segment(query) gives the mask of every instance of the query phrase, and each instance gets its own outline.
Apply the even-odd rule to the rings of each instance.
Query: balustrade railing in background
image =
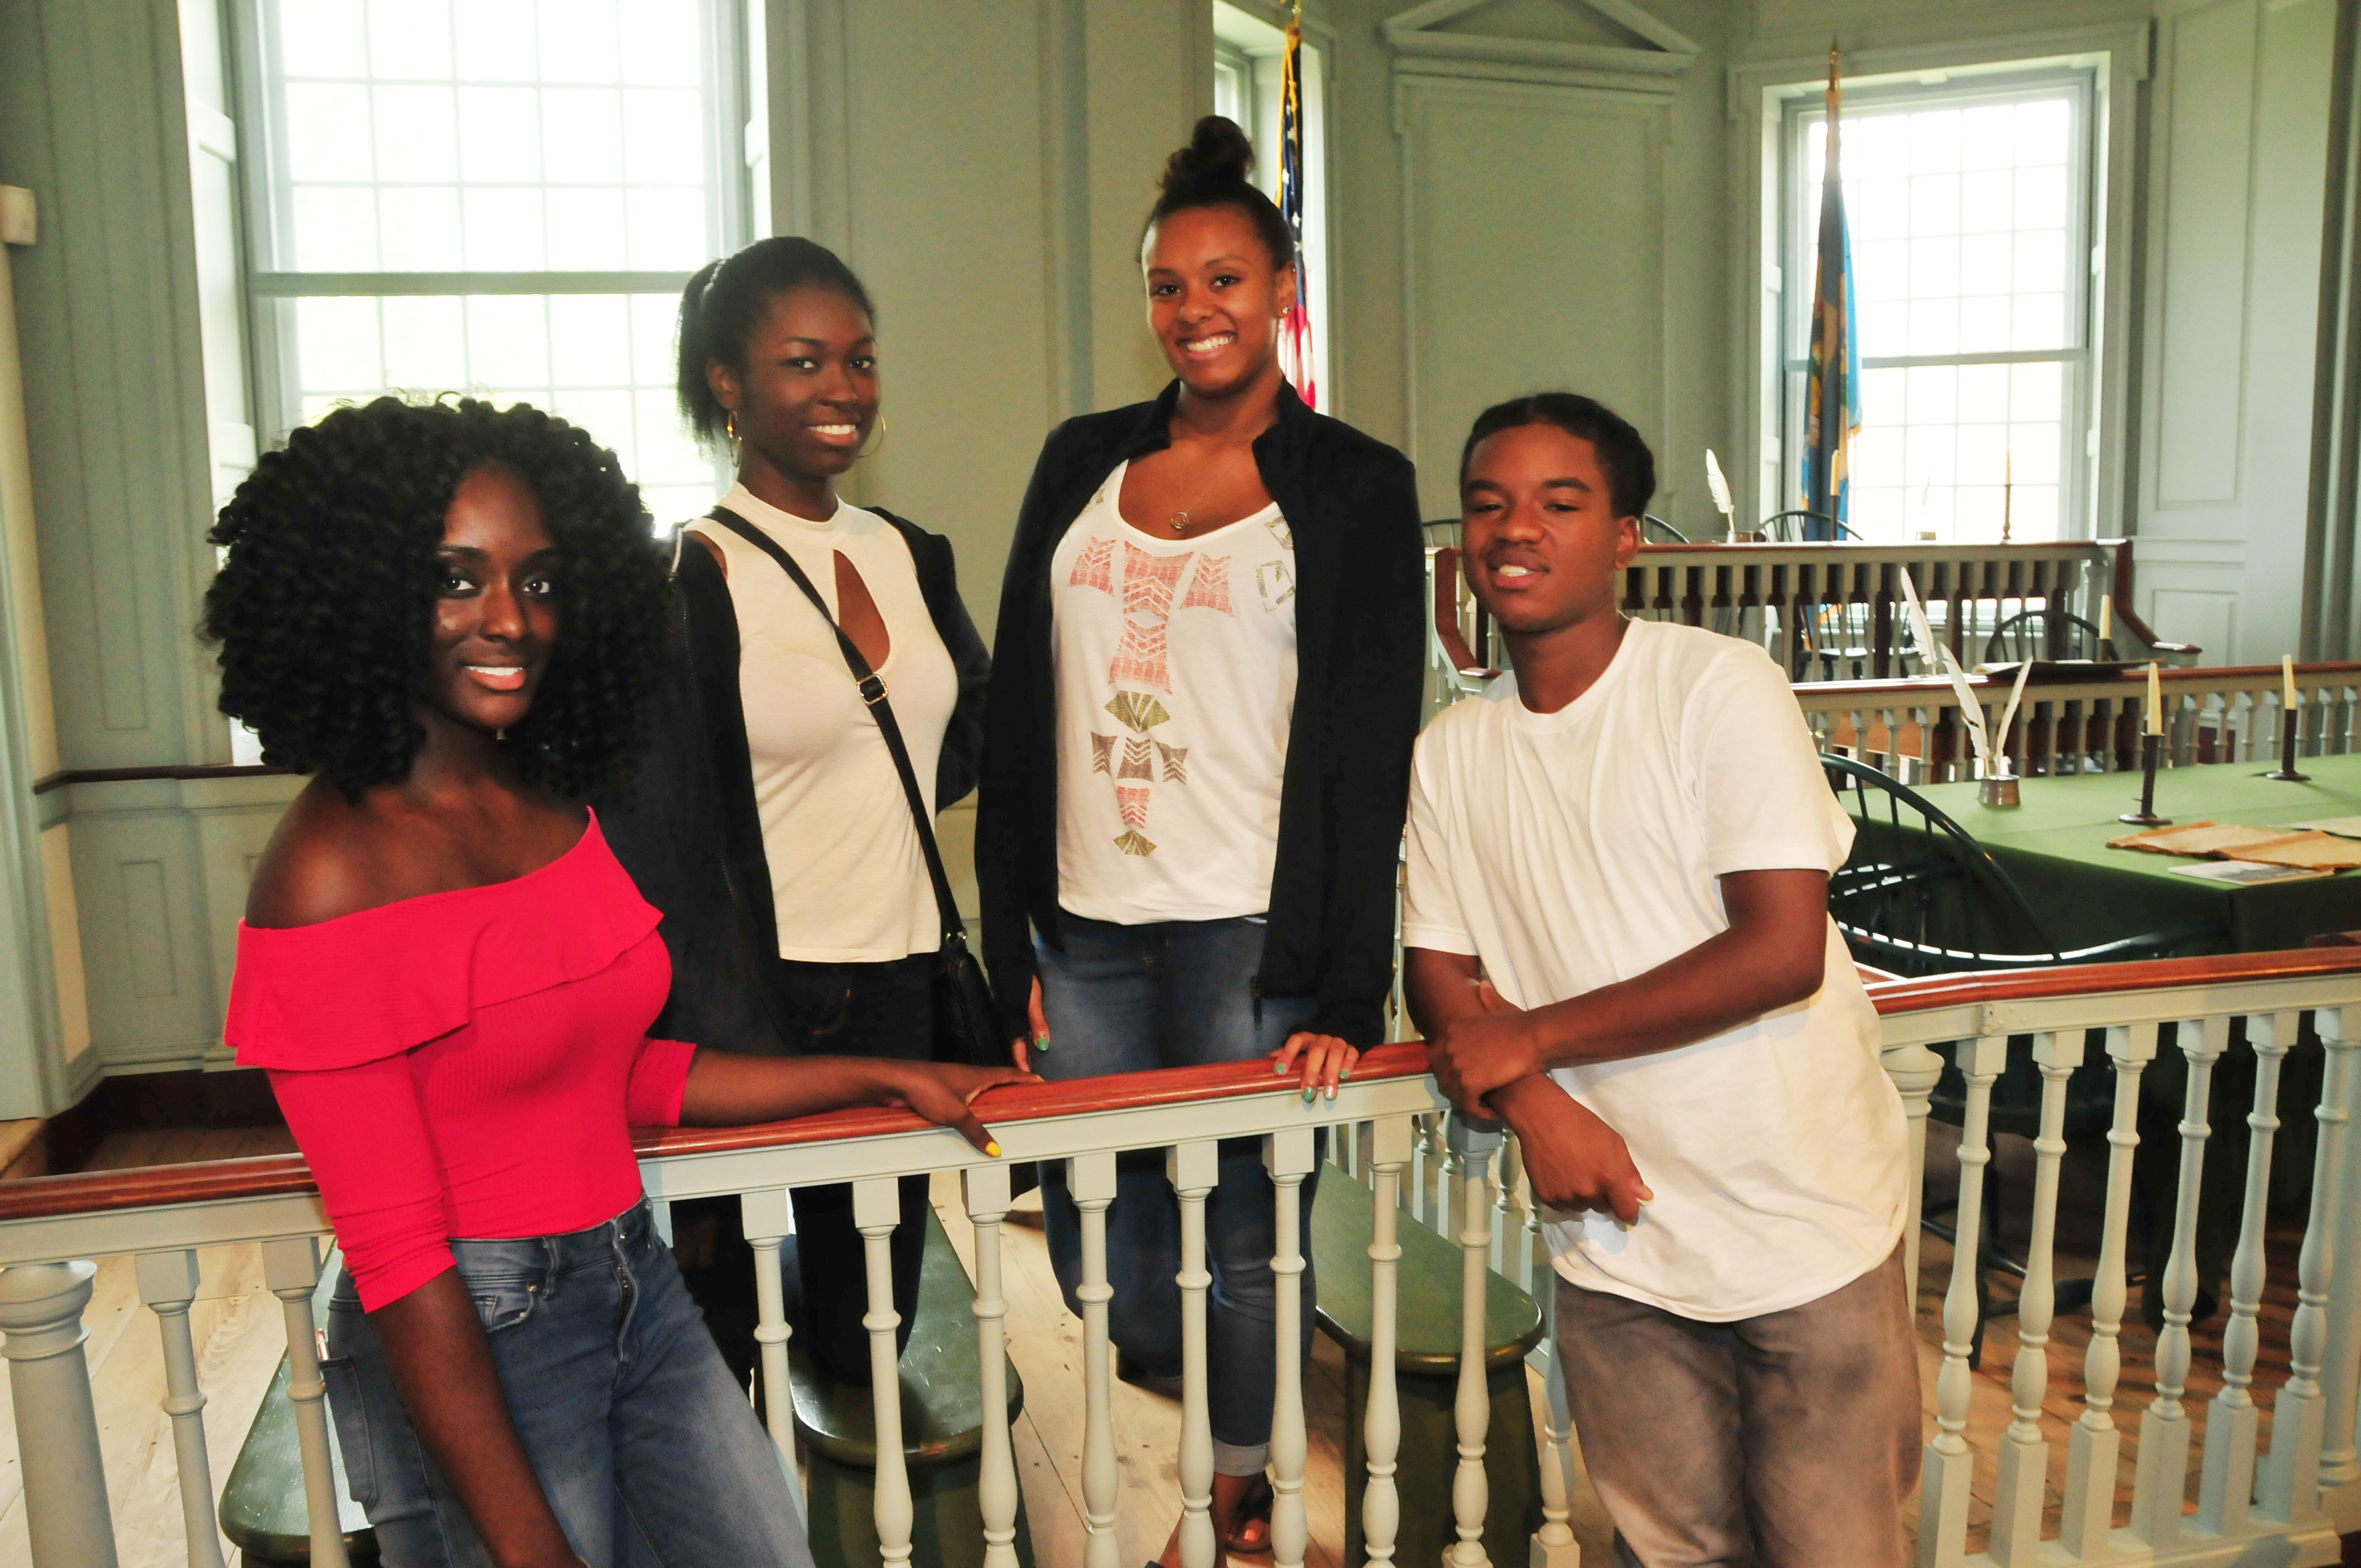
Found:
[[[1886,679],[1924,674],[1912,644],[1901,577],[1907,571],[1935,632],[1968,668],[1983,662],[1996,634],[2007,657],[2092,658],[2103,597],[2112,599],[2110,642],[2117,657],[2193,665],[2202,650],[2159,638],[2133,610],[2133,544],[2116,540],[2012,544],[1717,543],[1642,546],[1624,575],[1622,609],[1632,617],[1708,627],[1763,645],[1795,682]],[[1440,703],[1506,663],[1488,617],[1466,590],[1455,545],[1456,523],[1428,524],[1433,613],[1430,641]]]
[[[1927,1117],[1947,1052],[1965,1080],[1956,1234],[1980,1234],[1993,1089],[2013,1050],[2028,1051],[2042,1080],[2033,1209],[2006,1430],[1993,1443],[1998,1478],[1984,1563],[2335,1563],[2338,1530],[2361,1529],[2356,1383],[2361,1383],[2361,1157],[2348,1128],[2361,1089],[2361,951],[2336,949],[2020,972],[1873,985],[1886,1065],[1907,1107],[1914,1169],[1925,1172]],[[1454,1563],[1482,1565],[1488,1410],[1481,1342],[1486,1271],[1499,1270],[1551,1303],[1542,1220],[1512,1140],[1441,1113],[1420,1047],[1372,1050],[1337,1097],[1312,1111],[1255,1063],[1001,1091],[979,1104],[1006,1154],[996,1161],[899,1112],[847,1113],[767,1127],[649,1134],[640,1144],[647,1190],[659,1201],[736,1193],[755,1246],[771,1253],[786,1229],[786,1188],[850,1179],[870,1252],[872,1345],[889,1367],[894,1323],[885,1257],[898,1176],[955,1169],[973,1223],[980,1365],[996,1376],[1004,1341],[1001,1235],[1012,1161],[1065,1159],[1084,1223],[1084,1562],[1115,1568],[1120,1502],[1105,1311],[1104,1217],[1118,1152],[1161,1147],[1184,1215],[1181,1284],[1188,1332],[1180,1445],[1184,1562],[1203,1568],[1213,1558],[1202,1314],[1207,1285],[1202,1213],[1219,1138],[1259,1136],[1278,1190],[1280,1344],[1293,1344],[1300,1319],[1294,1187],[1313,1169],[1315,1120],[1333,1125],[1333,1175],[1373,1189],[1371,1365],[1364,1521],[1370,1563],[1389,1561],[1396,1540],[1400,1431],[1393,1355],[1400,1225],[1430,1224],[1460,1246],[1467,1354],[1459,1366]],[[326,1226],[302,1160],[287,1157],[0,1186],[0,1312],[36,1568],[116,1563],[81,1322],[96,1256],[131,1254],[163,1342],[191,1564],[221,1563],[187,1321],[197,1246],[262,1243],[269,1288],[284,1303],[315,1563],[343,1563],[311,1309]],[[2142,1076],[2166,1049],[2187,1061],[2177,1190],[2154,1371],[2136,1426],[2119,1421],[2130,1210]],[[2066,1089],[2094,1030],[2114,1084],[2089,1347],[2080,1372],[2049,1365]],[[1917,1525],[1920,1564],[1970,1561],[1971,1344],[1978,1324],[1980,1248],[1953,1256],[1941,1310],[1943,1351]],[[2198,1195],[2210,1127],[2234,1115],[2251,1128],[2217,1395],[2204,1409],[2202,1452],[2190,1395]],[[2318,1122],[2284,1382],[2258,1390],[2267,1212],[2277,1131],[2305,1111]],[[1574,1568],[1572,1433],[1550,1334],[1531,1356],[1548,1397],[1540,1433],[1543,1525],[1532,1541],[1534,1568]],[[1274,1561],[1292,1568],[1305,1556],[1303,1403],[1284,1371],[1274,1431]],[[1018,1489],[1000,1391],[986,1389],[979,1494],[987,1563],[1012,1563]],[[769,1428],[795,1475],[784,1319],[774,1287],[757,1299]],[[897,1445],[882,1442],[875,1514],[885,1562],[907,1559],[912,1508]],[[2240,1032],[2258,1060],[2251,1103],[2213,1104],[2212,1071]],[[2325,1054],[2317,1105],[2280,1106],[2281,1068],[2299,1045]],[[1915,1281],[1921,1187],[1912,1184],[1905,1236]],[[2135,1477],[2126,1518],[2117,1521],[2117,1473],[2128,1447]],[[2081,1406],[2063,1434],[2044,1403],[2055,1393]],[[899,1420],[886,1376],[876,1430],[890,1435]],[[2049,1485],[2052,1436],[2068,1445],[2063,1486]],[[1031,1400],[1075,1397],[1036,1381]]]
[[[1831,682],[1796,686],[1796,697],[1820,750],[1858,757],[1905,783],[1944,782],[1971,776],[1974,769],[1955,687],[1946,679],[1927,677],[1905,680]],[[2028,685],[2004,745],[2019,777],[2135,770],[2139,766],[2147,676],[2143,669]],[[2282,737],[2282,672],[2279,666],[2166,668],[2159,677],[2166,713],[2164,759],[2169,765],[2276,760]],[[2300,756],[2342,755],[2354,750],[2356,714],[2361,712],[2361,663],[2297,665]],[[1971,674],[1970,686],[1988,729],[1996,726],[2011,693],[2007,679]]]

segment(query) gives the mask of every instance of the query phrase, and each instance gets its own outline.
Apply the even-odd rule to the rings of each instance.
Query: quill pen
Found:
[[[1965,673],[1947,647],[1935,640],[1911,576],[1906,568],[1900,573],[1910,624],[1923,658],[1932,673],[1949,674],[1958,699],[1962,724],[1968,730],[1976,759],[1981,763],[1988,763],[1989,746],[1981,707],[1976,701]]]
[[[1994,730],[1999,750],[1997,760],[2003,773],[2013,771],[2013,763],[2006,751],[2007,740],[2028,678],[2033,661],[2026,658],[2019,663],[2017,674],[2008,701]]]
[[[1708,447],[1705,455],[1708,491],[1714,505],[1724,516],[1729,538],[1733,543],[1736,537],[1733,499],[1727,480],[1713,451]]]

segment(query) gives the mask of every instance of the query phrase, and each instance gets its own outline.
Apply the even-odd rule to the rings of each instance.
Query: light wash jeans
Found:
[[[811,1568],[812,1560],[774,1449],[715,1347],[642,1200],[613,1221],[578,1233],[521,1240],[453,1241],[460,1275],[478,1305],[512,1418],[540,1482],[573,1548],[594,1568]],[[491,1560],[464,1508],[416,1437],[348,1275],[340,1276],[331,1299],[325,1376],[350,1489],[375,1529],[385,1568],[489,1568]]]
[[[1262,1059],[1308,1022],[1317,1004],[1312,998],[1261,999],[1258,1022],[1249,985],[1261,959],[1265,926],[1261,917],[1120,926],[1064,915],[1062,953],[1037,940],[1036,954],[1052,1047],[1033,1062],[1045,1078],[1061,1080],[1114,1073]],[[1259,1475],[1268,1461],[1276,1375],[1275,1190],[1262,1163],[1263,1139],[1239,1138],[1221,1141],[1217,1184],[1207,1201],[1209,1411],[1217,1474]],[[1152,1375],[1178,1376],[1181,1365],[1179,1206],[1166,1176],[1164,1149],[1119,1155],[1117,1195],[1107,1217],[1110,1340]],[[1062,1162],[1041,1164],[1041,1189],[1051,1261],[1069,1307],[1080,1316],[1080,1223]],[[1302,1355],[1309,1356],[1316,1294],[1309,1243],[1317,1168],[1301,1188]]]

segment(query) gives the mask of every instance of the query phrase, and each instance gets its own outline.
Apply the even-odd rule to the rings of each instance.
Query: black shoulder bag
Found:
[[[829,610],[825,600],[787,552],[757,528],[729,510],[716,507],[708,516],[770,556],[798,587],[834,632],[842,655],[879,729],[902,784],[938,906],[942,936],[934,970],[936,1059],[990,1066],[1006,1062],[1009,1043],[999,1038],[996,1014],[981,966],[971,951],[937,845],[930,806],[917,781],[883,681]]]

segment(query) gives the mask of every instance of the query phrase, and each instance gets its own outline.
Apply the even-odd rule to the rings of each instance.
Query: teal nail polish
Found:
[[[1307,1087],[1303,1092],[1303,1102],[1307,1106],[1312,1103],[1315,1096],[1315,1089]]]
[[[1352,1070],[1349,1067],[1341,1070],[1339,1075],[1340,1080],[1349,1080],[1352,1075]]]

